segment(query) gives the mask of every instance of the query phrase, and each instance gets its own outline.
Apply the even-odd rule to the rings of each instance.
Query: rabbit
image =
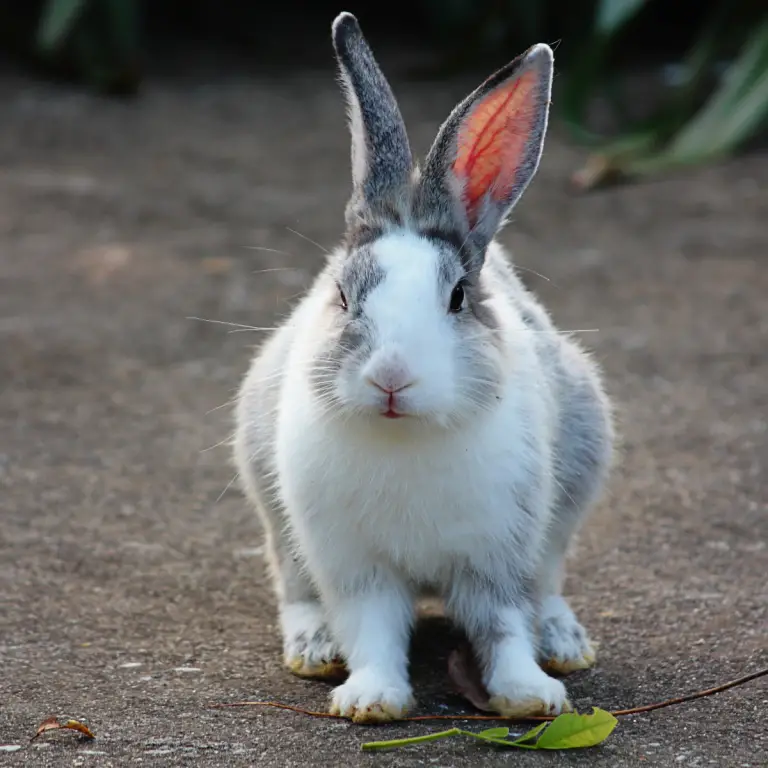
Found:
[[[597,366],[572,338],[557,331],[547,312],[523,283],[495,237],[538,169],[548,122],[554,54],[547,44],[537,44],[495,73],[457,105],[442,125],[422,165],[415,163],[399,107],[354,15],[344,11],[333,20],[332,37],[351,134],[352,191],[344,213],[346,234],[297,304],[258,349],[238,393],[233,454],[244,492],[262,519],[277,602],[285,665],[298,676],[328,678],[347,673],[330,692],[329,711],[360,723],[403,718],[416,703],[409,677],[409,640],[420,595],[439,594],[448,617],[465,631],[476,655],[493,710],[504,716],[556,714],[572,709],[561,675],[595,664],[594,644],[561,594],[566,552],[575,532],[604,489],[612,462],[614,438],[612,409]]]

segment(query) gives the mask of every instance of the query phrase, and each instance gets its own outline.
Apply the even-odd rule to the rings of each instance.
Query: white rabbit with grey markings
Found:
[[[553,67],[552,49],[539,43],[490,77],[455,108],[443,124],[421,168],[414,163],[399,108],[353,14],[341,13],[332,24],[332,36],[348,107],[352,146],[353,193],[346,209],[346,236],[293,312],[260,348],[243,383],[236,412],[235,458],[245,490],[263,520],[278,603],[285,664],[299,676],[325,676],[346,665],[349,677],[331,692],[331,711],[361,721],[401,718],[414,702],[408,671],[408,649],[416,597],[427,592],[442,596],[447,614],[464,629],[474,647],[493,708],[504,715],[555,714],[570,708],[564,684],[542,669],[563,673],[592,666],[596,656],[587,635],[561,594],[565,554],[570,539],[603,487],[611,461],[613,441],[611,411],[596,366],[570,337],[560,334],[534,296],[522,284],[494,237],[537,170],[547,126]]]

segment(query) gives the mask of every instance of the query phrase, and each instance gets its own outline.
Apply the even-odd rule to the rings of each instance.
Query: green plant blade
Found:
[[[61,46],[70,34],[89,0],[49,0],[42,12],[41,18],[37,33],[37,45],[42,51],[49,52]]]
[[[122,57],[131,57],[135,56],[139,46],[140,29],[139,14],[139,3],[135,0],[104,0],[106,13],[105,20],[108,25],[109,32],[111,39],[111,48]]]
[[[611,35],[628,21],[639,11],[640,7],[644,4],[645,0],[601,0],[597,10],[596,26],[598,33],[606,35]]]
[[[367,742],[362,744],[362,749],[368,751],[401,747],[428,742],[463,734],[459,728],[452,728],[452,729],[424,735],[402,739],[398,739],[383,741]]]
[[[558,716],[541,735],[535,745],[535,749],[548,749],[555,750],[590,747],[602,743],[611,733],[617,725],[617,719],[607,711],[594,707],[592,714],[565,713]]]
[[[693,162],[700,158],[727,153],[750,135],[768,114],[768,20],[755,31],[746,43],[739,58],[732,64],[722,85],[699,112],[676,136],[668,150],[670,161],[676,163]]]

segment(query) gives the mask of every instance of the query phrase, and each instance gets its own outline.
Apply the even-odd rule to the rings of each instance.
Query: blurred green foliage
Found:
[[[87,82],[95,89],[109,93],[131,94],[136,92],[140,82],[139,50],[140,46],[139,3],[135,0],[46,0],[40,6],[32,48],[41,60]]]
[[[641,176],[722,157],[745,146],[768,122],[768,0],[579,0],[423,0],[398,7],[395,0],[386,4],[358,2],[318,9],[325,17],[344,9],[353,10],[367,23],[375,13],[392,18],[397,33],[404,33],[420,23],[442,47],[446,68],[462,68],[485,56],[500,63],[507,51],[518,51],[539,40],[560,43],[554,112],[574,139],[592,146],[595,154],[574,180],[584,188],[619,177]],[[169,9],[173,24],[183,25],[186,17],[200,16],[205,3],[200,0],[64,0],[20,0],[25,14],[36,13],[30,46],[36,59],[86,82],[102,92],[136,94],[141,82],[142,19]],[[234,34],[242,39],[244,26],[270,26],[270,7],[262,3],[238,3],[212,2],[205,12],[221,24],[242,28]],[[652,68],[662,96],[651,110],[638,115],[635,92],[627,85],[629,74],[639,65]],[[609,117],[610,128],[598,129],[592,116],[596,102]],[[295,10],[305,18],[306,4]],[[282,26],[279,34],[291,34],[291,30]]]
[[[622,178],[644,176],[720,158],[740,149],[768,125],[768,0],[721,0],[679,10],[666,0],[494,0],[485,3],[469,0],[425,0],[447,41],[463,40],[460,56],[471,56],[475,49],[505,47],[514,51],[555,31],[569,51],[559,69],[554,111],[574,139],[594,148],[586,166],[574,176],[574,182],[583,189]],[[659,36],[665,38],[663,47],[677,67],[655,67],[662,97],[648,114],[637,115],[632,103],[635,93],[627,84],[627,59],[635,69],[642,60],[643,47],[652,59]],[[590,107],[600,100],[611,117],[612,128],[597,131],[589,117]],[[626,56],[634,50],[642,55]]]

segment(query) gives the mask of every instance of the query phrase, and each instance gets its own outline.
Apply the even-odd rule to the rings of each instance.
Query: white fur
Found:
[[[515,714],[522,702],[533,701],[541,701],[543,713],[553,712],[558,713],[566,707],[567,697],[565,686],[559,681],[547,675],[535,662],[534,649],[524,617],[518,609],[508,608],[503,610],[501,618],[507,635],[496,645],[490,667],[490,671],[485,682],[494,709],[506,714]]]
[[[434,413],[448,410],[456,398],[455,354],[451,345],[450,318],[446,311],[448,296],[438,295],[438,284],[436,252],[427,241],[409,232],[388,234],[374,244],[378,264],[386,273],[386,277],[365,299],[363,311],[374,327],[376,348],[363,370],[342,381],[342,397],[361,406],[386,410],[387,396],[367,381],[391,377],[392,372],[399,372],[400,385],[411,383],[407,390],[397,394],[397,405],[400,412],[416,414],[424,411]]]
[[[345,683],[339,686],[333,691],[331,699],[331,712],[346,717],[372,720],[397,718],[402,717],[414,701],[410,685],[406,678],[395,678],[386,667],[364,667],[352,673]]]
[[[339,648],[327,628],[325,613],[318,602],[301,601],[282,605],[280,612],[280,623],[284,646],[284,658],[289,664],[306,669],[317,668],[328,663],[339,655]]]
[[[359,100],[352,85],[349,75],[343,67],[339,73],[341,84],[347,100],[349,125],[351,136],[351,155],[353,184],[358,185],[363,184],[368,166],[368,154],[365,139],[365,134]]]
[[[405,419],[390,421],[378,415],[386,396],[366,381],[370,363],[344,383],[344,398],[357,408],[369,409],[372,419],[343,418],[319,408],[307,378],[306,361],[311,358],[314,335],[325,307],[319,293],[307,300],[295,317],[295,333],[279,403],[276,447],[277,491],[288,514],[295,540],[319,590],[353,675],[334,697],[334,706],[342,713],[373,700],[395,708],[411,693],[404,673],[413,584],[440,582],[456,562],[470,562],[490,573],[516,550],[519,561],[536,562],[549,508],[551,477],[542,477],[541,497],[537,500],[538,528],[517,509],[515,489],[543,470],[539,463],[548,450],[551,426],[546,394],[548,386],[518,318],[501,298],[495,299],[497,315],[502,319],[507,362],[499,405],[491,412],[481,412],[459,430],[444,429],[437,418],[457,406],[455,356],[445,297],[437,295],[437,251],[415,236],[392,236],[377,244],[376,251],[387,276],[368,298],[366,314],[373,321],[376,340],[371,361],[403,361],[415,382],[398,401],[398,408],[413,415],[430,414],[435,422]],[[499,651],[494,694],[509,698],[538,695],[558,711],[564,699],[564,687],[536,670],[532,644],[526,639]]]
[[[354,192],[347,206],[348,246],[333,254],[312,289],[256,357],[241,392],[235,453],[248,495],[263,516],[286,643],[306,655],[308,630],[326,643],[325,617],[350,670],[348,681],[333,692],[332,710],[362,721],[400,716],[411,701],[407,652],[416,594],[432,587],[444,598],[447,613],[465,628],[481,663],[485,681],[497,709],[512,714],[556,713],[567,707],[564,686],[538,668],[536,654],[563,646],[565,632],[583,631],[567,608],[550,600],[540,647],[532,636],[540,596],[559,596],[566,545],[602,481],[611,442],[606,403],[597,372],[573,341],[558,335],[547,314],[519,280],[492,238],[537,169],[546,130],[552,74],[552,49],[540,44],[496,75],[506,82],[535,70],[536,87],[530,91],[521,152],[503,152],[495,179],[470,178],[488,186],[480,204],[462,199],[455,154],[466,137],[466,116],[482,108],[490,85],[478,87],[442,125],[420,175],[414,170],[408,139],[397,105],[351,13],[335,20],[333,34],[349,108]],[[458,279],[465,280],[468,300],[464,313],[449,307]],[[508,131],[515,131],[516,114],[510,114]],[[466,235],[460,249],[448,244]],[[560,665],[578,666],[581,656]],[[497,153],[495,144],[478,151]]]
[[[319,297],[302,307],[279,405],[276,456],[280,493],[307,564],[321,588],[340,590],[352,584],[377,558],[392,564],[407,581],[433,581],[459,556],[480,564],[525,538],[530,557],[536,557],[535,531],[521,527],[525,521],[515,516],[514,486],[524,483],[527,475],[541,470],[532,463],[531,440],[546,448],[551,424],[541,396],[547,385],[522,333],[508,333],[509,362],[503,395],[495,412],[480,414],[459,432],[422,422],[346,419],[320,411],[306,379],[306,361],[311,353],[313,331],[324,308]],[[399,250],[400,263],[391,265],[385,280],[370,296],[370,316],[387,349],[395,348],[406,360],[417,381],[398,402],[407,413],[442,411],[451,407],[455,380],[447,313],[436,305],[436,252],[412,236]],[[355,387],[347,383],[345,395],[377,415],[386,396],[366,383],[361,374]],[[498,311],[513,328],[517,317],[500,304]],[[342,557],[328,558],[329,551],[344,552]],[[373,359],[384,352],[377,346]]]
[[[585,633],[559,594],[559,556],[544,548],[554,495],[552,440],[559,409],[552,386],[517,306],[526,299],[503,273],[503,253],[493,245],[486,268],[496,287],[488,299],[498,323],[498,396],[490,407],[473,411],[457,381],[471,373],[459,347],[469,342],[454,328],[438,273],[440,254],[432,244],[413,234],[390,234],[372,245],[384,278],[368,294],[364,307],[371,348],[355,365],[343,366],[336,380],[338,403],[328,408],[309,379],[329,321],[329,290],[322,278],[259,355],[244,385],[237,444],[238,460],[251,496],[263,505],[249,462],[258,453],[269,466],[269,491],[285,518],[286,530],[308,578],[276,562],[277,585],[287,659],[310,669],[341,653],[352,675],[333,695],[333,710],[354,717],[396,716],[412,695],[407,673],[408,634],[413,620],[413,596],[427,584],[451,590],[452,569],[469,564],[493,583],[509,584],[511,561],[516,572],[531,574],[543,563],[553,572],[540,580],[550,596],[541,619],[545,655],[578,666],[592,651]],[[527,713],[558,712],[567,706],[564,686],[539,669],[527,615],[480,593],[475,597],[460,584],[453,598],[456,615],[482,637],[485,628],[495,627],[499,639],[489,642],[484,679],[498,709],[509,712],[528,705]],[[397,410],[409,416],[395,420],[382,417],[388,396],[370,380],[399,378],[411,385],[397,395]],[[272,422],[251,415],[261,402],[262,381],[275,382]],[[518,506],[520,489],[536,487],[525,509]],[[292,578],[291,594],[285,594],[281,579]],[[533,305],[540,324],[548,322],[542,310]],[[274,433],[253,431],[274,423]],[[327,620],[335,641],[324,631]]]
[[[400,717],[412,702],[412,694],[407,672],[408,631],[413,617],[413,607],[409,594],[394,587],[389,589],[385,588],[372,595],[333,595],[330,605],[334,630],[344,641],[349,668],[353,671],[347,681],[333,692],[332,709],[345,716],[354,716],[357,710],[364,710],[375,705],[391,716]]]
[[[540,610],[541,635],[544,655],[549,659],[562,663],[566,662],[573,663],[583,662],[594,657],[594,650],[586,632],[578,621],[572,609],[560,594],[547,596],[542,602]]]

